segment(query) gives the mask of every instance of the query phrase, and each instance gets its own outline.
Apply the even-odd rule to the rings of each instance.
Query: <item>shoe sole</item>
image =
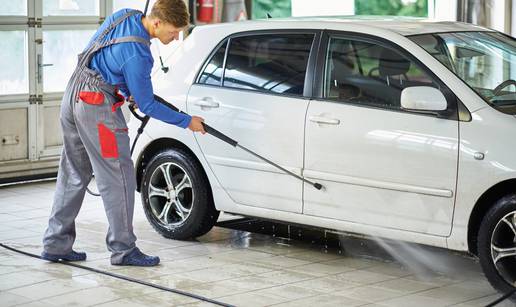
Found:
[[[74,258],[70,258],[63,256],[46,254],[42,254],[41,257],[41,259],[53,262],[57,262],[60,260],[71,262],[81,261],[85,261],[86,259],[86,257],[78,259]]]
[[[133,266],[148,267],[155,266],[159,265],[159,261],[158,263],[146,264],[142,264],[128,263],[124,263],[116,264],[112,263],[112,265],[119,266]]]

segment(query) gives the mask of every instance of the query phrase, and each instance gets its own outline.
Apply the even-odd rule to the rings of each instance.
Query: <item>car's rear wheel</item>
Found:
[[[482,221],[478,237],[478,255],[485,274],[492,286],[501,292],[506,293],[516,290],[516,194],[511,194],[499,199],[488,212]],[[516,295],[512,295],[513,300],[516,300]]]
[[[165,237],[180,240],[198,237],[208,232],[214,225],[218,217],[219,213],[214,207],[208,181],[199,163],[185,151],[177,149],[168,149],[155,155],[146,166],[142,180],[141,194],[143,207],[148,220],[155,230]]]

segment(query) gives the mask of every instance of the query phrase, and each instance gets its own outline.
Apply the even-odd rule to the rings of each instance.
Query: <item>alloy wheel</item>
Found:
[[[155,219],[163,226],[167,228],[172,228],[185,222],[188,218],[190,214],[194,200],[194,192],[192,188],[192,180],[185,170],[177,164],[170,162],[162,164],[153,171],[148,188],[148,197],[152,213]]]
[[[509,284],[516,287],[516,211],[512,211],[504,216],[497,224],[494,229],[491,238],[491,256],[495,267],[501,277]]]

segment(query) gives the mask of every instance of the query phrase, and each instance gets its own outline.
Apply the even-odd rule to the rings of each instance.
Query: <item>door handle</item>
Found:
[[[329,118],[322,116],[310,116],[309,119],[312,123],[313,122],[320,124],[338,125],[340,124],[340,120],[338,119]]]
[[[37,56],[37,75],[38,83],[41,83],[42,81],[42,77],[43,73],[42,68],[44,67],[53,66],[53,64],[43,64],[42,61],[42,56],[43,55],[39,54]]]
[[[205,97],[195,102],[194,104],[201,107],[201,109],[208,108],[217,108],[220,106],[219,102],[213,100],[213,98],[209,97]]]

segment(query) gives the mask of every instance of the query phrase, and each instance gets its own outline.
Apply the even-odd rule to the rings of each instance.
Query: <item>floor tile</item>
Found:
[[[287,285],[276,286],[260,290],[255,291],[255,293],[271,295],[282,297],[289,300],[297,300],[303,298],[324,294],[323,292],[315,289],[311,289],[304,287],[300,287],[294,284],[285,284]]]
[[[360,306],[368,303],[367,302],[338,295],[326,294],[324,295],[315,296],[298,300],[291,301],[275,305],[273,306],[290,307],[308,307],[319,306],[323,307],[342,306]]]
[[[280,269],[282,270],[278,270],[261,274],[257,275],[259,276],[271,279],[272,280],[281,284],[292,283],[316,278],[316,276],[295,271],[291,271],[287,269]]]
[[[398,279],[393,279],[373,284],[372,283],[372,287],[376,288],[392,290],[402,292],[407,294],[412,293],[424,291],[430,289],[435,288],[435,286],[431,284],[426,283],[402,278],[396,278]]]
[[[34,300],[39,300],[50,297],[64,294],[66,293],[78,291],[83,289],[98,286],[98,284],[92,281],[83,278],[77,277],[79,278],[72,278],[68,280],[63,279],[55,280],[51,280],[39,283],[10,290],[9,293],[11,293],[22,296],[25,294],[30,294],[30,297]]]
[[[367,285],[368,284],[373,284],[381,282],[399,278],[394,276],[381,273],[379,273],[363,270],[355,270],[346,272],[327,277],[332,278],[337,280],[348,281],[354,282]]]
[[[20,272],[15,272],[1,275],[0,282],[0,291],[3,291],[17,288],[31,285],[39,283],[45,281],[50,280],[55,278],[54,274],[49,274],[42,272],[22,271],[18,271]]]
[[[406,294],[396,291],[368,286],[363,286],[361,287],[356,287],[350,288],[335,292],[337,294],[341,295],[355,299],[368,302],[379,302],[390,299],[403,296]]]
[[[1,292],[0,290],[0,303],[3,307],[7,307],[26,303],[33,301],[33,298],[28,298],[22,295],[17,294],[9,292]]]
[[[56,296],[41,300],[41,301],[46,303],[53,304],[71,306],[90,306],[108,302],[113,301],[124,298],[126,296],[130,296],[130,292],[128,292],[123,289],[115,289],[107,287],[95,287]]]
[[[289,300],[275,295],[253,292],[247,292],[249,293],[238,294],[230,296],[226,296],[217,298],[217,300],[230,304],[237,306],[251,306],[249,307],[258,306],[267,306],[284,302]]]
[[[320,278],[311,279],[304,281],[293,283],[291,284],[297,286],[315,290],[326,293],[328,292],[332,293],[337,292],[342,290],[361,286],[361,284],[355,282],[342,280],[338,280],[331,278],[324,277]]]
[[[448,301],[435,298],[431,298],[414,294],[410,295],[407,295],[391,299],[384,300],[377,303],[381,305],[397,307],[402,306],[408,306],[429,307],[442,307],[447,306],[450,304]]]
[[[489,295],[493,295],[497,292],[488,285],[481,287],[475,287],[468,283],[469,287],[460,284],[455,284],[443,287],[431,289],[426,291],[419,292],[418,295],[431,298],[436,298],[443,299],[451,304],[455,304],[472,300],[483,297]]]

